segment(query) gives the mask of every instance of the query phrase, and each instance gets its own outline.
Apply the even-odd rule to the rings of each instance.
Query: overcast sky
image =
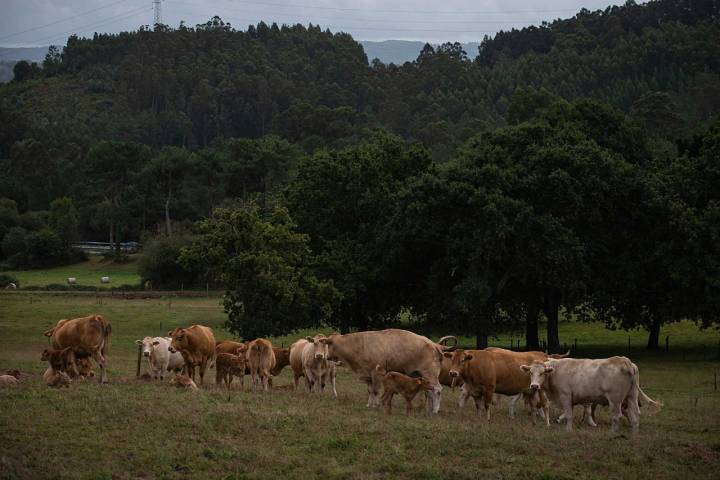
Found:
[[[310,22],[335,31],[346,31],[359,40],[377,40],[396,39],[419,40],[437,43],[448,41],[468,42],[481,40],[485,34],[491,35],[498,31],[572,16],[581,8],[602,9],[611,4],[621,4],[625,1],[601,0],[381,0],[166,0],[162,2],[162,22],[175,28],[182,19],[189,27],[206,21],[217,14],[240,30],[260,21],[293,24]],[[153,0],[0,0],[0,46],[63,45],[70,34],[90,36],[95,32],[115,32],[133,30],[153,23]]]

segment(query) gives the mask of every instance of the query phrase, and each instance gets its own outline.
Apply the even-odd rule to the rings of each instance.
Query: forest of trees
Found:
[[[720,1],[664,0],[614,7],[486,38],[472,62],[458,43],[425,47],[416,60],[402,65],[370,64],[360,45],[347,34],[326,32],[317,26],[257,24],[240,31],[216,17],[197,27],[163,27],[84,39],[71,37],[63,50],[51,49],[42,65],[17,62],[13,81],[0,87],[0,262],[18,266],[68,262],[68,238],[144,241],[149,253],[140,268],[144,278],[159,286],[213,281],[225,286],[230,328],[242,336],[276,334],[325,323],[343,329],[380,327],[397,323],[398,312],[411,312],[418,329],[475,334],[479,346],[501,330],[523,328],[529,349],[539,347],[538,321],[547,321],[549,349],[559,349],[558,320],[563,311],[606,323],[611,328],[646,328],[649,348],[657,348],[661,325],[686,318],[705,326],[720,323]],[[54,257],[38,260],[28,253],[42,232],[60,246]]]

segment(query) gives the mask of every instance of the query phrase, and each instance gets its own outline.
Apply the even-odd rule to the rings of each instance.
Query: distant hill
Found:
[[[359,41],[365,51],[370,62],[376,58],[386,64],[393,63],[400,65],[406,62],[416,60],[419,54],[426,42],[416,41],[394,40],[387,40],[383,41]],[[469,43],[463,43],[462,46],[470,59],[474,59],[478,54],[479,42],[471,42]]]
[[[39,63],[43,61],[48,50],[47,46],[43,47],[26,47],[12,48],[0,47],[0,83],[9,82],[13,77],[13,68],[16,62],[22,60]]]

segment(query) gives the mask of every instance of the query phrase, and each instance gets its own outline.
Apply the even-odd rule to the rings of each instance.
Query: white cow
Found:
[[[142,345],[142,354],[147,358],[150,369],[154,378],[164,380],[165,372],[172,371],[181,371],[185,364],[184,359],[179,351],[172,353],[169,350],[172,339],[169,337],[146,337],[142,340],[136,340],[136,344]]]
[[[573,420],[573,406],[577,404],[607,403],[611,414],[612,431],[617,430],[620,419],[625,415],[631,423],[634,432],[639,431],[639,413],[638,398],[659,408],[662,404],[649,398],[640,387],[638,367],[627,358],[618,356],[605,359],[554,359],[543,362],[534,362],[530,365],[522,365],[521,369],[530,374],[530,385],[532,390],[543,390],[549,399],[563,410],[563,417],[566,422],[566,430],[571,432]]]
[[[314,337],[306,337],[307,342],[304,346],[302,352],[302,365],[307,387],[310,392],[315,389],[319,392],[323,391],[326,384],[330,383],[333,394],[337,398],[336,383],[336,371],[335,362],[328,360],[328,345],[321,340],[326,340],[325,335],[317,335]]]

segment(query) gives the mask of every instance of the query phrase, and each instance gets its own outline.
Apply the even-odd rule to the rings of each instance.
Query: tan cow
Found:
[[[325,389],[326,382],[331,384],[333,395],[337,397],[336,385],[335,384],[336,371],[334,362],[328,360],[328,344],[322,341],[327,339],[324,335],[320,334],[313,337],[307,336],[301,355],[302,365],[307,388],[311,393],[314,389],[320,393]]]
[[[577,404],[608,403],[610,411],[612,432],[617,429],[621,418],[626,415],[632,426],[633,432],[639,431],[639,399],[660,408],[662,404],[653,400],[644,393],[640,386],[638,367],[626,357],[615,356],[607,359],[552,359],[545,362],[534,362],[530,365],[522,365],[522,370],[528,373],[532,390],[543,390],[549,399],[562,409],[567,431],[571,431],[573,422],[573,406]],[[623,413],[623,402],[628,406]]]
[[[251,376],[253,389],[261,384],[265,391],[269,391],[269,383],[271,372],[275,365],[275,356],[271,342],[265,339],[259,338],[248,343],[248,349],[246,355],[247,361]]]
[[[204,375],[207,368],[214,362],[216,355],[215,340],[213,332],[211,328],[203,325],[194,325],[184,328],[179,327],[167,333],[172,340],[168,350],[173,353],[179,350],[185,362],[185,371],[194,381],[195,375],[195,367],[199,367],[200,380],[201,386],[204,382]]]
[[[65,372],[56,370],[52,367],[48,367],[43,375],[43,380],[47,386],[56,388],[69,387],[72,382],[70,378]]]
[[[53,327],[45,331],[45,336],[51,337],[51,344],[54,349],[59,350],[71,347],[76,354],[81,353],[89,354],[99,366],[101,373],[99,381],[104,384],[107,380],[106,373],[106,360],[105,355],[110,345],[111,331],[111,324],[101,315],[95,315],[69,320],[65,319],[61,320]]]
[[[19,383],[17,378],[11,375],[0,375],[0,386],[7,386],[16,385]]]
[[[328,344],[329,358],[333,360],[338,358],[348,365],[368,386],[368,406],[379,406],[380,402],[379,396],[372,386],[372,373],[378,363],[386,369],[424,378],[433,386],[432,390],[428,392],[428,410],[437,413],[440,407],[440,394],[442,387],[438,379],[441,370],[442,354],[444,347],[423,336],[402,329],[386,329],[388,330],[360,332],[347,334],[333,334],[320,341]]]
[[[73,377],[79,376],[79,371],[77,367],[75,354],[71,346],[61,350],[49,349],[44,349],[42,353],[41,360],[43,361],[47,361],[50,366],[57,371],[61,371],[69,374]]]
[[[308,339],[299,339],[291,345],[289,355],[289,360],[291,368],[293,372],[293,384],[295,389],[297,389],[299,383],[299,379],[305,375],[302,357],[305,346],[309,344]]]
[[[236,354],[238,348],[243,347],[247,348],[245,343],[228,340],[216,341],[216,354],[225,353],[232,354]]]

